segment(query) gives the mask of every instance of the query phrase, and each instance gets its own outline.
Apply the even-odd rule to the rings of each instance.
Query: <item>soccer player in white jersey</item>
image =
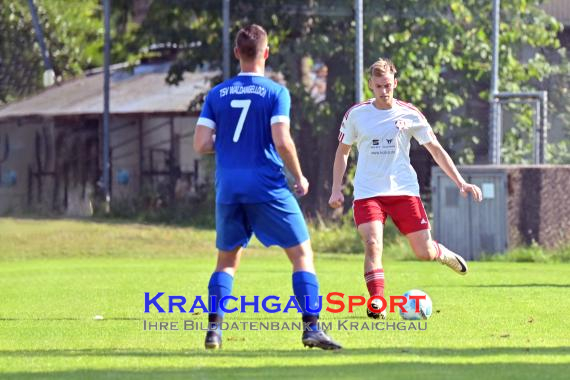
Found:
[[[342,182],[352,144],[357,143],[358,158],[354,183],[354,220],[365,247],[364,276],[370,296],[384,296],[384,272],[382,263],[383,239],[383,225],[387,216],[391,217],[400,232],[406,236],[416,256],[422,260],[434,260],[446,265],[463,276],[469,271],[463,258],[432,239],[429,221],[420,198],[418,180],[409,158],[410,142],[412,137],[427,149],[435,161],[456,185],[465,198],[469,192],[476,201],[482,201],[482,191],[475,185],[467,183],[459,172],[448,154],[439,143],[424,115],[412,105],[393,98],[393,94],[398,84],[395,65],[388,59],[380,58],[369,69],[369,85],[376,98],[355,105],[346,112],[342,122],[333,170],[333,184],[329,204],[333,208],[341,207],[344,202]],[[376,313],[367,310],[370,318],[385,318],[386,312]],[[380,302],[373,302],[376,309]]]

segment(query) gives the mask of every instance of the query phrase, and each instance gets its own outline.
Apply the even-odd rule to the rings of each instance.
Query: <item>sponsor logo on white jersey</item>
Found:
[[[400,130],[406,130],[410,128],[411,124],[411,123],[409,120],[405,119],[399,119],[395,121],[395,123],[396,127]]]

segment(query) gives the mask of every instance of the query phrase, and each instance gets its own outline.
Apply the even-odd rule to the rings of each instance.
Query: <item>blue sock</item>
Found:
[[[293,272],[293,290],[296,298],[303,312],[303,321],[310,323],[310,327],[314,330],[318,329],[317,323],[319,315],[319,313],[314,311],[307,311],[305,301],[307,298],[307,304],[311,310],[317,310],[321,301],[319,298],[319,284],[316,275],[313,273],[303,271]]]
[[[231,295],[233,283],[233,277],[227,273],[223,272],[213,272],[208,287],[209,292],[208,297],[208,309],[210,312],[213,308],[211,296],[216,296],[216,309],[215,313],[210,313],[210,322],[221,322],[225,312],[220,307],[220,301],[222,297]],[[225,300],[223,306],[227,307],[228,300]]]

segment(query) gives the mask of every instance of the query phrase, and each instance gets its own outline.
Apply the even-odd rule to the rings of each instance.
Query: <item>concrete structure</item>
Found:
[[[556,247],[570,242],[570,204],[567,192],[570,185],[570,165],[490,165],[486,166],[460,166],[459,170],[467,181],[476,184],[482,189],[484,199],[481,204],[461,197],[457,188],[438,166],[432,169],[432,196],[434,237],[445,245],[470,260],[477,259],[484,253],[498,253],[514,247],[536,243],[548,248]]]

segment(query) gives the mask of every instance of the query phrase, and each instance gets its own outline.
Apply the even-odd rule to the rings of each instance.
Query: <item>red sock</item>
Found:
[[[384,296],[384,289],[385,283],[384,276],[384,272],[383,268],[379,269],[376,269],[366,273],[364,275],[369,294],[371,296]]]

